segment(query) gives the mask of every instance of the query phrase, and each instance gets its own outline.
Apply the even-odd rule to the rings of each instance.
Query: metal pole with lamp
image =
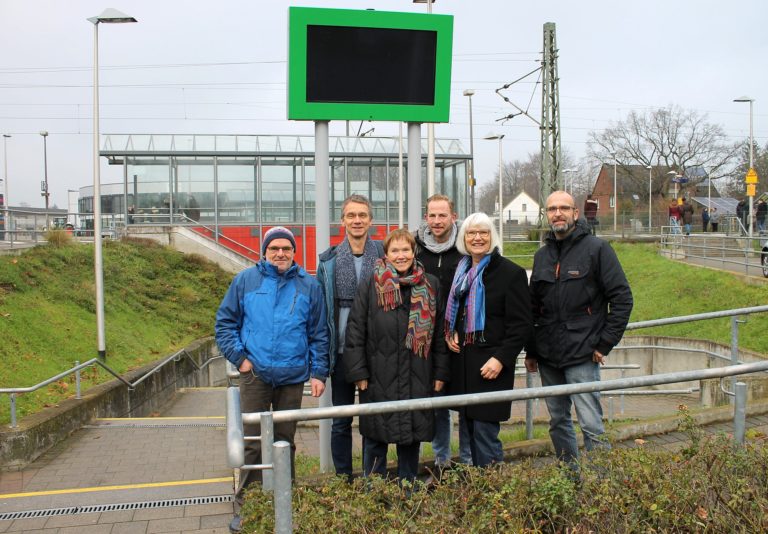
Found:
[[[45,199],[45,221],[46,219],[45,229],[48,230],[49,228],[49,216],[48,212],[49,208],[48,176],[47,169],[47,136],[49,135],[47,131],[40,131],[39,134],[43,137],[44,145],[44,180],[42,184],[41,190],[41,194]]]
[[[503,234],[503,171],[502,145],[502,141],[506,134],[489,134],[483,139],[490,140],[499,140],[499,183],[498,200],[499,222],[498,221],[500,238],[503,246],[504,237]]]
[[[99,155],[99,102],[98,31],[99,23],[136,23],[136,19],[112,8],[107,8],[100,15],[86,19],[94,25],[93,60],[93,181],[94,251],[94,261],[95,277],[98,356],[102,359],[106,359],[103,272],[101,222],[100,166]]]
[[[469,171],[470,205],[470,210],[473,214],[475,211],[475,186],[474,163],[473,134],[473,124],[472,101],[472,97],[475,93],[475,91],[471,89],[463,90],[463,96],[467,96],[469,100],[469,110],[470,132],[470,152]]]
[[[428,141],[427,154],[427,198],[431,197],[435,192],[435,144],[434,123],[427,123],[427,137]],[[413,0],[413,3],[427,3],[427,13],[432,15],[432,5],[435,0]]]
[[[613,232],[616,233],[617,231],[617,216],[618,202],[617,179],[617,166],[616,155],[617,154],[613,153],[613,157],[614,161],[613,164],[614,168],[613,187],[614,202],[613,211]]]
[[[649,190],[648,221],[648,231],[651,232],[652,222],[652,166],[650,165],[645,166],[649,171]]]
[[[750,239],[750,244],[753,237],[754,218],[755,216],[753,206],[755,192],[757,181],[757,175],[753,168],[753,107],[754,99],[747,96],[743,96],[733,100],[740,103],[749,102],[749,168],[745,182],[747,187],[747,195],[749,198],[749,222],[748,235]]]
[[[10,134],[3,134],[4,160],[4,201],[3,206],[6,211],[5,223],[7,232],[8,228],[8,211],[9,207],[8,194],[9,189],[8,182],[8,175],[7,152],[7,140],[12,137]]]

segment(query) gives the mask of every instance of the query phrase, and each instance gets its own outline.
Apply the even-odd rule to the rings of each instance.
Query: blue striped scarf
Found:
[[[478,339],[483,340],[483,333],[485,326],[485,289],[482,279],[482,275],[491,258],[490,254],[484,257],[476,266],[472,266],[471,256],[466,256],[461,259],[456,271],[450,290],[446,307],[445,330],[446,339],[450,339],[456,331],[456,326],[460,304],[464,301],[465,312],[464,331],[464,344],[472,344]]]

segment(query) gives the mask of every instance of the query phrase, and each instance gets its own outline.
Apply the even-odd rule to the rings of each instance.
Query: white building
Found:
[[[533,225],[537,224],[539,215],[539,204],[525,192],[521,192],[510,202],[504,206],[503,215],[503,220],[505,224]]]

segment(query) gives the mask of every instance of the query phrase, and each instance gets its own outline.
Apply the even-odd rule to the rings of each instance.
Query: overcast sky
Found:
[[[85,20],[111,6],[138,18],[138,24],[105,25],[100,28],[101,133],[313,134],[312,124],[286,121],[287,11],[291,5],[424,12],[426,4],[413,4],[408,0],[323,1],[167,0],[123,0],[123,5],[84,0],[0,0],[0,133],[13,135],[7,142],[10,204],[44,205],[39,183],[43,178],[43,141],[38,132],[48,130],[48,172],[52,203],[66,208],[68,191],[92,183],[92,64],[93,26]],[[491,180],[498,164],[498,142],[481,139],[490,132],[504,133],[504,160],[523,158],[539,149],[539,131],[534,123],[521,115],[503,125],[496,120],[514,111],[493,90],[539,67],[544,22],[556,22],[559,55],[562,143],[573,158],[584,156],[588,131],[604,129],[633,109],[639,111],[675,104],[707,114],[735,141],[748,137],[749,105],[731,102],[744,94],[755,99],[754,133],[761,146],[768,140],[768,114],[760,112],[768,101],[768,31],[768,3],[763,0],[651,0],[624,2],[437,0],[432,11],[455,16],[450,123],[436,126],[437,137],[457,138],[469,146],[469,112],[463,89],[476,89],[473,103],[476,173],[480,183]],[[505,93],[517,104],[539,118],[541,96],[534,84],[535,76]],[[397,135],[396,123],[363,124],[363,132],[375,126],[375,135]],[[102,183],[121,182],[121,171],[102,165]],[[331,123],[331,135],[345,133],[343,121]]]

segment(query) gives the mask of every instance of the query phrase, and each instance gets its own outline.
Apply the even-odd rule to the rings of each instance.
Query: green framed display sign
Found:
[[[453,17],[446,15],[317,8],[290,7],[289,14],[288,89],[288,120],[368,120],[442,123],[449,121]]]

